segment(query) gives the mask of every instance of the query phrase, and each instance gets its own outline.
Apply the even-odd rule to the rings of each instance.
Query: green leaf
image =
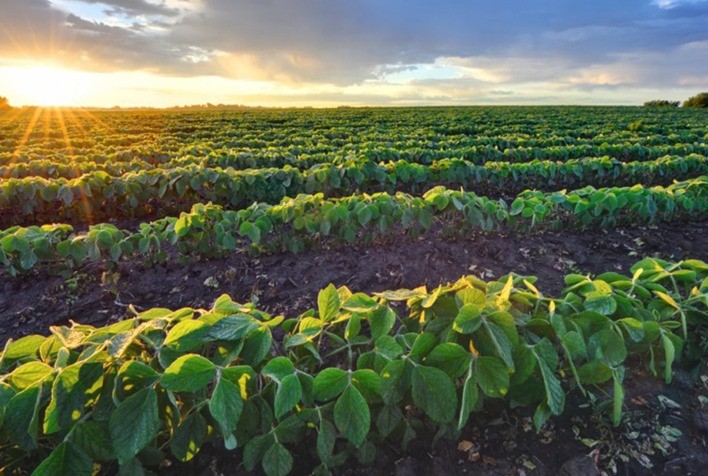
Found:
[[[208,426],[206,421],[202,415],[198,413],[192,413],[183,421],[176,428],[170,441],[170,448],[173,455],[181,461],[189,461],[199,452],[208,435]]]
[[[370,428],[370,411],[365,399],[359,391],[353,386],[349,384],[337,401],[334,408],[334,421],[336,426],[345,438],[357,448],[363,443]]]
[[[253,471],[258,463],[263,457],[265,453],[270,447],[274,441],[272,433],[264,435],[257,435],[250,439],[244,448],[243,459],[244,466],[247,471]]]
[[[412,385],[412,393],[415,404],[423,410],[434,421],[438,423],[446,423],[452,421],[455,416],[457,405],[457,395],[452,380],[441,370],[436,368],[419,365],[413,370]]]
[[[193,320],[189,319],[178,323],[169,331],[165,340],[164,345],[170,349],[182,352],[189,351],[207,342],[207,335],[210,326],[201,321]]]
[[[624,390],[622,386],[622,382],[624,375],[624,369],[622,368],[619,370],[613,372],[613,424],[616,428],[621,423],[622,410],[624,399]]]
[[[612,378],[612,369],[605,363],[597,361],[592,361],[585,364],[578,369],[579,376],[582,383],[591,384],[602,384]]]
[[[25,451],[29,451],[36,448],[39,406],[41,397],[41,384],[26,389],[12,397],[8,403],[5,415],[3,429],[8,435],[12,441]]]
[[[380,410],[376,420],[376,427],[381,436],[386,437],[393,432],[397,425],[404,419],[400,408],[396,405],[384,405]]]
[[[366,313],[378,306],[377,302],[372,298],[362,293],[356,293],[351,296],[342,304],[342,308],[349,311],[359,313]]]
[[[495,357],[487,356],[481,356],[474,363],[475,373],[479,386],[486,395],[492,398],[500,398],[504,396],[508,393],[510,380],[508,369],[503,361]]]
[[[244,314],[224,317],[216,322],[208,329],[207,336],[209,340],[215,340],[238,341],[245,337],[252,331],[259,327],[259,323],[251,317]]]
[[[476,405],[479,397],[478,384],[473,370],[473,366],[470,366],[464,384],[459,418],[458,419],[458,429],[462,429],[465,425],[469,417],[469,415]]]
[[[267,476],[285,476],[292,470],[293,460],[289,451],[280,443],[276,442],[267,450],[263,456],[262,467]]]
[[[264,367],[261,372],[268,377],[279,382],[288,376],[295,373],[295,368],[292,362],[286,357],[280,357],[272,358]]]
[[[597,312],[597,313],[608,316],[612,315],[616,311],[617,305],[616,301],[611,295],[609,296],[602,294],[596,291],[597,292],[591,292],[586,295],[586,300],[584,304],[585,310]]]
[[[515,366],[513,361],[512,354],[513,346],[507,335],[502,328],[495,324],[484,319],[484,326],[490,339],[498,354],[510,370],[514,370]]]
[[[24,389],[32,386],[52,375],[54,369],[50,366],[42,362],[33,361],[24,364],[16,368],[9,376],[8,380],[12,388],[17,392],[24,390]]]
[[[453,328],[456,332],[463,334],[470,334],[476,331],[483,323],[483,319],[480,314],[479,308],[473,303],[463,305],[454,321]]]
[[[352,376],[352,383],[362,394],[368,402],[378,402],[381,398],[381,378],[377,373],[369,369],[361,369],[354,372]]]
[[[372,216],[371,210],[367,207],[365,206],[361,208],[360,208],[357,213],[357,218],[359,222],[362,226],[364,226],[371,220]]]
[[[195,392],[202,389],[212,381],[216,373],[216,368],[214,364],[207,359],[199,355],[193,354],[189,354],[180,357],[171,364],[165,371],[161,379],[161,385],[166,389],[178,392]]]
[[[235,384],[223,377],[218,380],[216,385],[209,401],[209,410],[214,419],[218,424],[221,431],[222,438],[227,442],[235,430],[243,409],[243,400],[239,389]]]
[[[438,345],[427,356],[425,362],[428,365],[439,368],[449,375],[453,379],[457,378],[464,374],[469,365],[471,356],[463,347],[455,343],[446,342]]]
[[[675,347],[672,342],[670,338],[666,335],[662,333],[662,343],[664,351],[665,357],[665,381],[667,384],[671,382],[672,378],[672,367],[675,357]]]
[[[90,476],[93,472],[93,463],[89,457],[72,443],[68,441],[64,441],[55,448],[47,459],[44,460],[35,470],[31,476],[55,476],[60,475],[83,476]]]
[[[103,421],[87,420],[75,426],[71,437],[71,441],[91,458],[95,461],[107,461],[114,460],[116,457],[110,437],[107,421]]]
[[[623,362],[627,356],[627,349],[623,337],[612,329],[605,329],[591,336],[589,343],[589,347],[595,350],[594,354],[598,359],[602,360],[611,366],[616,366]]]
[[[84,413],[84,408],[90,399],[95,398],[100,390],[103,379],[103,364],[96,362],[80,362],[65,368],[55,379],[52,388],[52,399],[45,413],[44,430],[45,434],[51,434],[68,427],[81,418]]]
[[[318,295],[318,307],[320,319],[326,322],[335,318],[339,312],[341,305],[338,292],[336,288],[333,284],[329,284],[326,288],[320,291]]]
[[[272,344],[272,335],[269,327],[265,325],[261,325],[246,337],[243,349],[240,355],[248,365],[255,366],[261,363],[265,357],[270,352]]]
[[[321,461],[327,462],[333,453],[336,441],[336,429],[333,423],[323,418],[320,422],[316,444],[317,454]]]
[[[154,388],[145,388],[123,401],[110,417],[109,428],[117,458],[121,465],[135,456],[151,442],[155,439],[160,428],[160,421],[158,410],[157,394]]]
[[[280,382],[275,397],[274,407],[276,419],[280,419],[285,414],[294,408],[301,399],[302,397],[302,387],[299,380],[296,375],[288,375]]]
[[[542,374],[546,395],[546,403],[553,414],[558,415],[563,411],[565,399],[565,395],[562,389],[560,382],[548,365],[546,361],[537,351],[535,345],[532,351],[533,351]]]
[[[313,396],[316,400],[323,401],[328,401],[333,399],[341,393],[343,392],[348,383],[348,373],[343,370],[336,368],[326,368],[316,376],[313,383]]]
[[[387,335],[394,327],[396,320],[396,314],[388,307],[381,307],[380,309],[370,315],[368,319],[371,331],[371,336],[375,341],[382,337]]]

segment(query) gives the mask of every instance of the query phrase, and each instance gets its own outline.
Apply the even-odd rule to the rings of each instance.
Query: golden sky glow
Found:
[[[248,0],[0,0],[0,96],[8,96],[12,105],[121,106],[166,106],[213,103],[278,106],[476,104],[635,104],[658,98],[681,100],[703,89],[708,82],[708,27],[708,0],[651,0],[574,2],[571,9],[567,0],[547,0],[541,9],[531,1],[511,0],[501,9],[497,0],[475,2],[404,0],[334,2],[326,0],[253,2]]]

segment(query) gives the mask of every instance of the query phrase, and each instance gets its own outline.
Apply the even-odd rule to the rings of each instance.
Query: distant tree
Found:
[[[644,103],[644,107],[677,107],[680,105],[680,101],[658,100],[651,100],[653,101],[648,101]]]
[[[683,103],[683,107],[690,108],[708,108],[708,92],[703,92],[691,97]]]
[[[10,108],[9,100],[6,97],[0,96],[0,109]]]

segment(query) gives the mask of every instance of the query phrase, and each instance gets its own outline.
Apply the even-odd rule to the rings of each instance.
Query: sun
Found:
[[[12,78],[16,84],[16,88],[21,90],[27,103],[39,106],[75,106],[79,104],[89,87],[89,80],[86,74],[47,66],[33,66],[21,68],[14,68]]]

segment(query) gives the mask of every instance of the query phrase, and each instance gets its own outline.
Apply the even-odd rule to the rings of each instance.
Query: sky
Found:
[[[125,106],[165,106],[212,103],[276,106],[516,104],[638,104],[651,99],[681,100],[708,89],[708,0],[168,0],[0,0],[0,96],[7,96],[13,105]]]

